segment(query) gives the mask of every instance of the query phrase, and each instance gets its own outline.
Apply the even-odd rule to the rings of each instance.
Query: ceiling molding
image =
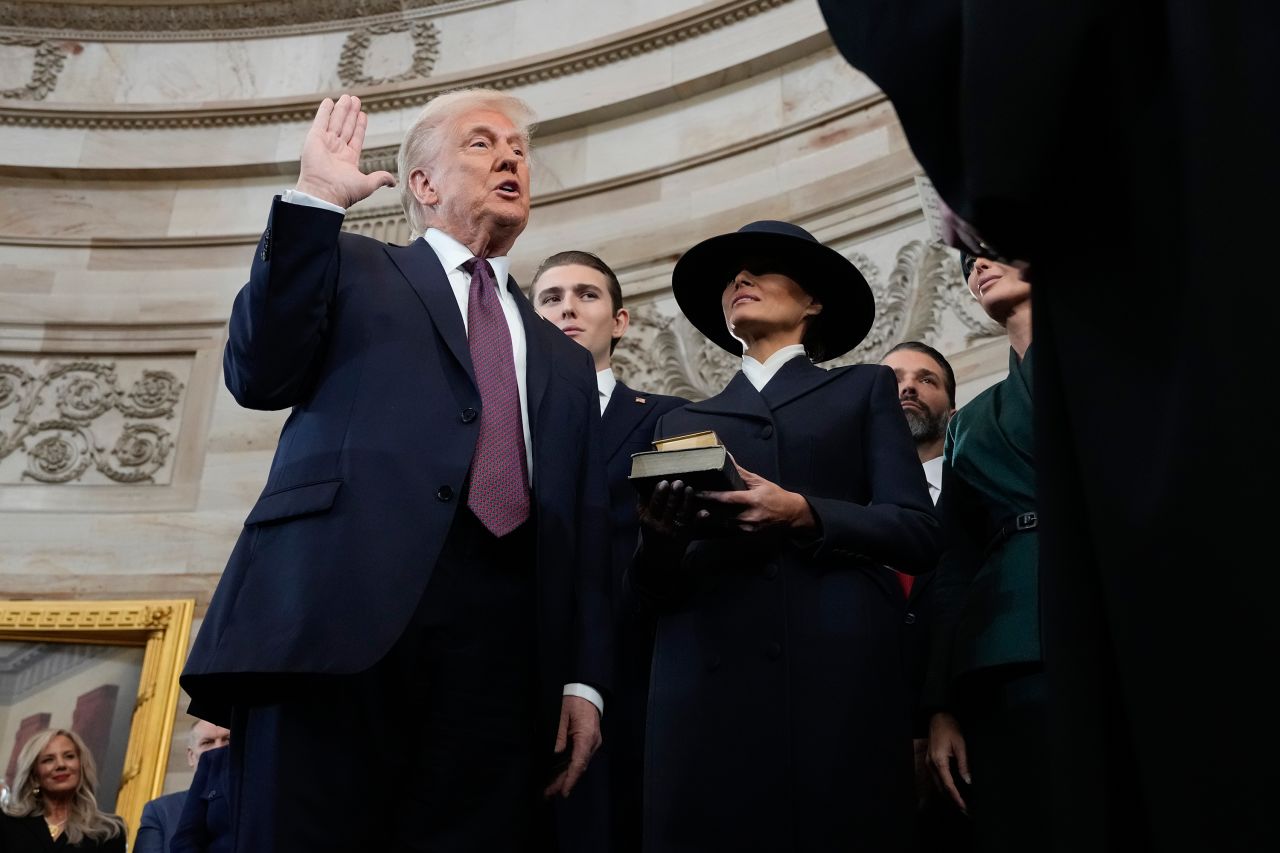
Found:
[[[465,86],[511,89],[576,74],[637,57],[712,32],[792,2],[788,0],[728,0],[693,13],[686,13],[600,40],[496,68],[398,84],[381,85],[354,90],[366,111],[377,112],[421,106],[442,92]],[[173,129],[307,122],[313,117],[319,95],[198,107],[124,107],[108,110],[97,107],[4,104],[0,109],[0,124],[39,127],[98,128],[138,130]]]
[[[554,191],[539,193],[531,200],[531,207],[536,209],[587,196],[613,191],[644,182],[660,179],[779,142],[787,138],[800,135],[888,102],[883,93],[878,92],[788,126],[739,140],[706,152],[670,163]],[[32,235],[17,236],[0,234],[0,245],[11,245],[68,248],[133,249],[215,246],[251,244],[259,240],[259,232],[245,232],[238,234],[191,236],[103,237],[71,237]],[[356,206],[348,211],[345,222],[349,225],[404,217],[400,205]],[[362,161],[362,168],[370,169],[370,165]]]
[[[193,41],[290,36],[333,31],[364,25],[436,16],[509,0],[264,0],[212,3],[102,4],[0,0],[0,31],[60,40],[149,42],[162,41]]]

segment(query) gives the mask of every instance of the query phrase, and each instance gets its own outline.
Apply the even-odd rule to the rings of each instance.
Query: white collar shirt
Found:
[[[600,411],[602,416],[610,401],[617,384],[616,378],[611,368],[606,368],[603,370],[597,371],[596,376],[599,393]]]
[[[943,463],[944,457],[940,455],[922,463],[928,486],[930,496],[935,506],[940,498]]]
[[[750,356],[744,354],[742,361],[742,371],[757,391],[761,391],[782,367],[786,363],[796,357],[805,355],[805,349],[802,343],[783,347],[774,353],[763,363]]]

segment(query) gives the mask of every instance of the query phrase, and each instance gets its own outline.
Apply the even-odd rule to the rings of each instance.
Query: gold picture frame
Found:
[[[128,845],[131,850],[144,804],[162,793],[179,699],[179,676],[185,661],[195,606],[193,599],[166,600],[88,601],[0,601],[0,642],[44,644],[74,644],[80,646],[128,646],[142,649],[141,667],[114,809],[125,821],[128,831]]]

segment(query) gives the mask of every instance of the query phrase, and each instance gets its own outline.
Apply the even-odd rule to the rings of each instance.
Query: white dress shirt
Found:
[[[774,353],[763,363],[750,356],[744,354],[742,361],[742,371],[757,391],[761,391],[785,363],[796,357],[805,355],[805,349],[802,343],[783,347]]]
[[[617,383],[616,378],[611,368],[606,368],[596,373],[600,401],[600,410],[602,415],[607,407]]]
[[[511,261],[506,256],[487,258],[494,272],[499,298],[510,332],[520,403],[528,474],[532,483],[532,445],[528,413],[526,369],[527,365],[527,346],[524,328],[515,296],[506,287]],[[445,270],[452,291],[459,308],[464,329],[468,327],[468,308],[471,277],[461,266],[473,257],[469,249],[452,237],[437,229],[431,228],[422,236],[437,256]],[[327,209],[345,215],[346,210],[339,206],[299,191],[290,189],[281,194],[284,202]],[[586,684],[573,683],[565,685],[563,695],[577,696],[589,700],[603,714],[604,699],[598,691]]]
[[[930,496],[934,504],[937,504],[941,491],[941,482],[944,456],[940,455],[922,463],[928,486]]]

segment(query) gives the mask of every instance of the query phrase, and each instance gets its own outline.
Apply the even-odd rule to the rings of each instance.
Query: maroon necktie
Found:
[[[482,403],[478,440],[471,468],[468,505],[480,522],[496,536],[500,537],[512,531],[529,517],[530,507],[521,407],[510,333],[500,302],[493,270],[487,260],[473,257],[461,266],[471,275],[468,305],[468,338],[473,367]]]

